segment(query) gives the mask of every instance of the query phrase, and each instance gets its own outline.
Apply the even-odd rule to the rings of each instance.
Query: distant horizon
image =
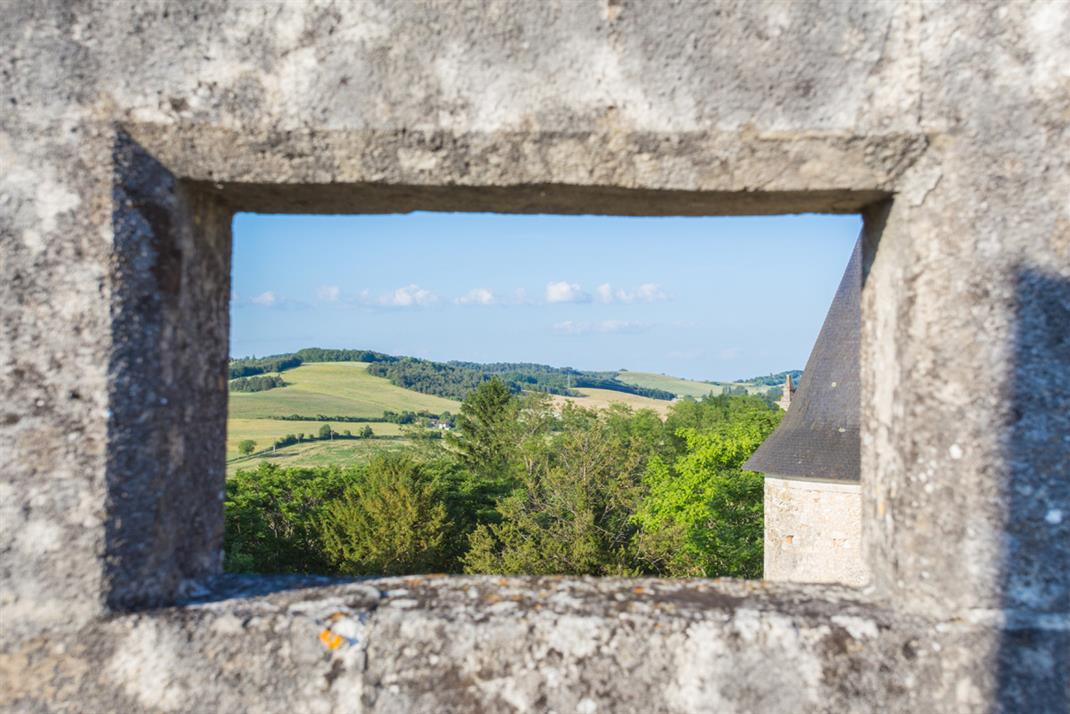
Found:
[[[280,354],[311,346],[370,350],[443,362],[524,362],[602,372],[624,369],[711,382],[727,382],[791,370],[805,364],[862,226],[858,215],[811,215],[744,217],[634,217],[434,213],[324,216],[244,214],[235,215],[230,347],[235,356]]]
[[[447,363],[453,362],[462,363],[470,363],[486,365],[499,363],[530,364],[587,372],[631,372],[641,374],[657,374],[663,376],[685,379],[689,381],[716,384],[735,382],[744,382],[757,378],[789,372],[803,372],[803,367],[794,367],[757,374],[753,374],[731,379],[716,380],[692,378],[684,378],[679,375],[663,372],[654,372],[628,368],[601,368],[579,367],[572,365],[562,365],[525,361],[473,362],[469,360],[438,359],[429,361]],[[289,354],[293,354],[306,349],[345,350],[377,352],[395,357],[413,357],[412,355],[392,354],[371,347],[352,345],[306,345],[290,351],[267,354],[230,355],[229,360],[256,359],[269,358]]]

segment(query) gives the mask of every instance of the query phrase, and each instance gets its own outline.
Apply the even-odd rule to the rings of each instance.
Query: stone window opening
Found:
[[[767,554],[764,579],[779,580],[792,580],[798,582],[839,582],[860,585],[862,579],[860,574],[864,572],[861,563],[861,527],[860,510],[861,506],[857,483],[858,479],[858,446],[856,442],[851,449],[843,437],[831,444],[825,431],[832,431],[834,435],[846,432],[845,426],[850,429],[850,435],[857,443],[858,425],[858,410],[845,403],[844,395],[849,393],[857,400],[858,384],[857,373],[858,369],[857,358],[851,359],[851,351],[857,352],[858,333],[858,287],[859,274],[857,260],[859,251],[856,246],[849,254],[854,257],[842,258],[848,263],[845,269],[831,262],[840,259],[843,243],[856,229],[853,222],[823,222],[812,217],[798,219],[803,222],[796,224],[793,216],[783,216],[779,222],[762,229],[762,233],[778,234],[780,240],[790,239],[799,250],[806,250],[810,241],[828,241],[830,245],[838,245],[842,248],[835,252],[835,259],[827,246],[824,250],[828,253],[828,265],[820,275],[823,287],[827,282],[834,286],[855,280],[854,287],[849,290],[842,289],[834,296],[826,297],[822,294],[822,300],[828,300],[823,310],[815,300],[812,310],[807,311],[807,322],[813,321],[816,316],[820,314],[820,321],[826,323],[826,327],[822,328],[822,339],[820,345],[814,344],[812,350],[800,350],[792,341],[792,354],[802,353],[802,357],[789,357],[790,364],[785,363],[779,366],[796,368],[801,367],[806,359],[805,355],[812,351],[810,368],[816,370],[816,365],[821,367],[821,379],[828,381],[830,375],[842,381],[846,387],[835,391],[838,401],[833,405],[823,406],[824,414],[833,416],[841,421],[836,424],[839,428],[831,427],[802,420],[793,427],[794,444],[789,444],[788,448],[801,452],[779,457],[809,469],[803,476],[808,476],[825,468],[827,479],[841,479],[840,491],[847,493],[838,497],[845,504],[841,507],[834,507],[822,502],[829,499],[820,491],[799,491],[808,494],[808,498],[785,499],[785,491],[767,485],[765,489],[766,510],[770,517],[766,523],[765,550]],[[433,231],[437,234],[441,231],[441,236],[436,240],[436,244],[450,244],[454,239],[453,218],[446,214],[439,218],[434,218],[435,214],[417,215],[411,218],[393,213],[386,223],[363,223],[359,216],[349,215],[334,216],[340,220],[320,223],[306,216],[300,220],[299,224],[289,219],[287,214],[240,214],[231,225],[235,240],[247,262],[250,254],[259,250],[257,238],[262,234],[270,236],[273,242],[279,239],[275,236],[287,235],[300,236],[286,239],[286,249],[292,257],[282,265],[269,264],[259,257],[255,262],[256,268],[246,267],[242,269],[236,264],[234,270],[234,281],[242,283],[241,292],[243,300],[231,305],[240,312],[231,314],[248,315],[249,310],[257,310],[260,314],[256,324],[260,324],[269,314],[274,315],[270,319],[274,327],[273,332],[283,335],[292,334],[294,329],[294,316],[298,314],[291,310],[270,313],[266,310],[293,304],[293,300],[301,298],[295,294],[275,295],[281,286],[284,294],[288,283],[291,291],[307,289],[299,280],[295,283],[287,281],[286,276],[292,271],[307,272],[307,269],[302,270],[302,264],[313,265],[314,259],[305,259],[300,255],[304,251],[310,251],[320,255],[325,250],[332,250],[331,245],[345,252],[336,241],[340,231],[353,234],[350,238],[357,245],[363,245],[362,241],[369,240],[375,242],[387,239],[377,236],[378,231],[385,230],[390,239],[402,241],[407,244],[411,243],[407,233],[411,231]],[[242,429],[249,429],[247,418],[254,415],[259,419],[266,419],[269,412],[286,421],[274,423],[280,430],[277,436],[282,437],[283,433],[297,435],[301,433],[306,440],[310,434],[314,436],[324,428],[324,424],[333,421],[333,428],[339,435],[341,449],[351,454],[356,448],[375,450],[376,445],[383,442],[349,441],[356,432],[342,430],[353,425],[346,420],[352,417],[349,412],[338,411],[343,407],[324,407],[289,405],[282,411],[271,412],[271,407],[262,403],[262,397],[267,396],[269,402],[275,397],[281,398],[288,395],[279,395],[276,391],[268,394],[231,394],[229,402],[230,412],[227,420],[236,419],[238,422],[228,421],[228,427],[238,426],[238,436],[232,427],[228,436],[228,449],[233,451],[239,440],[243,438]],[[338,284],[345,284],[345,288],[333,287],[330,297],[317,294],[316,301],[313,305],[304,305],[304,309],[312,309],[317,305],[325,309],[335,308],[341,305],[358,308],[366,315],[358,321],[363,325],[365,320],[370,320],[372,325],[376,325],[376,313],[383,314],[381,310],[394,310],[394,314],[402,321],[392,326],[391,330],[406,330],[403,320],[413,314],[424,314],[425,310],[447,310],[441,316],[442,321],[452,318],[448,308],[443,308],[443,302],[451,304],[450,295],[439,295],[441,283],[437,289],[435,280],[424,272],[417,273],[412,279],[406,278],[399,284],[415,282],[420,283],[420,289],[429,288],[426,298],[435,302],[421,302],[419,308],[410,306],[409,313],[401,312],[401,308],[386,308],[376,307],[386,298],[394,299],[394,295],[371,294],[366,289],[362,294],[358,289],[358,284],[346,281],[355,280],[367,280],[362,271],[371,270],[373,274],[378,272],[380,261],[392,261],[389,253],[381,255],[377,251],[374,264],[360,262],[360,269],[352,278],[348,277]],[[678,233],[682,243],[662,242],[644,248],[634,243],[629,243],[631,248],[625,249],[631,254],[638,248],[639,252],[623,263],[610,261],[607,268],[611,272],[623,265],[635,265],[644,263],[643,249],[662,253],[677,254],[689,245],[687,238],[704,240],[714,247],[720,241],[741,241],[741,237],[731,237],[735,232],[732,226],[739,226],[739,230],[748,230],[743,224],[712,221],[714,222],[699,222],[683,225],[672,223],[642,223],[629,226],[615,223],[606,225],[619,225],[630,233],[638,232],[667,241],[673,236],[665,234]],[[768,277],[764,277],[757,271],[754,275],[754,289],[779,290],[784,294],[778,314],[774,317],[767,314],[755,315],[751,319],[770,324],[775,320],[792,320],[798,305],[792,301],[796,299],[811,300],[811,296],[791,295],[800,288],[798,284],[808,281],[812,284],[819,279],[817,274],[807,276],[807,265],[815,265],[814,258],[807,260],[792,259],[782,261],[781,266],[794,265],[791,271],[798,277],[794,277],[795,282],[787,286],[774,283],[770,284]],[[564,230],[556,219],[565,217],[558,214],[552,215],[542,214],[531,220],[512,224],[507,216],[499,213],[487,214],[464,213],[452,215],[463,221],[473,220],[472,229],[478,231],[484,221],[493,221],[497,231],[503,232],[502,240],[513,240],[510,236],[513,230],[519,230],[523,235],[528,235],[532,232]],[[294,456],[288,451],[279,456],[272,447],[270,439],[265,443],[264,437],[258,436],[258,453],[241,457],[230,458],[234,454],[228,454],[228,479],[230,472],[240,469],[255,471],[259,463],[272,464],[285,468],[304,465],[308,461],[299,454],[294,459],[287,456]],[[790,407],[792,396],[797,390],[796,409],[809,413],[818,408],[816,402],[829,397],[817,390],[804,384],[800,390],[793,389],[792,378],[789,373],[786,384],[774,386],[783,390],[783,395],[778,402],[780,409],[787,411]],[[242,569],[244,563],[253,562],[254,558],[236,550],[237,556],[230,552],[230,544],[247,543],[253,549],[257,548],[256,543],[228,534],[226,547],[225,570],[236,572],[258,572],[255,566],[249,570]],[[781,522],[786,516],[795,520],[794,527],[809,527],[805,550],[801,554],[788,548],[791,544],[791,540],[787,538],[781,546],[780,530],[789,525]],[[382,340],[382,328],[377,329],[373,327],[373,333],[378,337],[369,337],[363,328],[351,331],[357,342],[331,342],[333,346],[349,349],[375,349]],[[464,256],[470,256],[468,244],[461,238],[456,250],[440,258],[445,261],[438,266],[438,270],[446,274],[452,273],[455,267],[450,261],[459,261],[458,268],[467,260]],[[314,338],[303,338],[310,344],[282,343],[264,346],[262,338],[256,345],[258,354],[292,353],[298,347],[313,347],[319,344]],[[311,567],[304,566],[304,572],[321,573],[327,574],[330,568],[325,553],[316,553],[308,552],[309,563],[318,564]],[[500,303],[510,304],[512,298],[508,292],[503,292],[502,285],[496,285],[495,290],[495,314],[492,318],[499,316],[504,308]],[[824,454],[824,459],[815,464],[810,463],[814,458],[814,448],[806,448],[808,441],[816,441],[825,451],[844,451],[842,454]],[[574,363],[572,356],[566,357],[564,362],[554,362],[552,358],[541,358],[535,359],[526,354],[511,361],[532,362],[545,362],[559,366]],[[589,298],[579,297],[574,299],[579,305],[591,301],[597,306],[600,302],[604,308],[615,303],[615,299],[607,299],[596,295]],[[480,340],[485,339],[477,329],[462,320],[458,325],[465,335],[471,335],[473,339]],[[763,370],[746,362],[737,362],[735,370],[758,375],[772,369]],[[779,336],[778,342],[792,339],[791,335],[798,335],[799,330],[788,326],[773,332]],[[642,406],[655,408],[664,416],[670,403],[665,401],[631,405],[637,409]],[[665,349],[675,349],[675,339],[686,339],[685,333],[678,336],[662,335],[657,340],[664,343]],[[308,441],[302,448],[331,451],[335,448],[334,444],[321,444],[315,441]],[[265,308],[262,300],[252,297],[268,287],[272,288],[270,303]],[[270,558],[270,554],[261,549],[249,551],[262,553],[265,568],[280,567]],[[264,426],[270,431],[271,422],[257,421],[256,430],[249,432],[258,434],[265,433]],[[442,408],[441,393],[435,392],[425,399],[428,403],[435,402]],[[233,344],[229,350],[232,358],[250,353],[248,348],[236,352]],[[673,302],[680,309],[688,310],[693,308],[693,304],[685,300],[683,303]],[[761,558],[759,553],[757,574],[749,577],[763,578]],[[411,570],[412,574],[427,572],[458,572],[454,570],[417,570]],[[664,274],[664,270],[655,268],[660,280],[671,280],[668,274]],[[317,414],[322,415],[326,413],[339,415],[337,419],[329,420],[321,416],[317,421]],[[670,299],[666,293],[655,299],[640,302],[659,302]],[[845,309],[842,303],[846,300],[855,302],[854,310]],[[617,317],[633,311],[629,308],[617,309]],[[320,282],[339,282],[339,276],[321,279]],[[298,421],[295,416],[299,412],[311,421]],[[385,428],[389,431],[390,423],[382,426],[374,425],[377,432]],[[237,522],[228,516],[227,527],[232,527]],[[555,272],[562,270],[568,273],[567,266],[557,265]],[[630,305],[635,299],[626,297],[619,299]],[[361,410],[361,420],[367,421],[371,418]],[[459,410],[459,403],[455,406],[446,406],[455,413]],[[521,319],[525,321],[536,319],[529,314]],[[289,436],[281,448],[294,441]],[[722,262],[717,264],[723,269],[731,264]],[[296,562],[288,555],[290,559],[286,561],[292,567]],[[786,493],[790,494],[801,488],[797,483],[793,490]],[[787,476],[778,473],[776,477],[782,481]],[[582,262],[584,254],[581,249],[577,254]],[[539,238],[529,236],[526,240],[534,240],[538,244]],[[347,254],[346,260],[356,260],[355,256]],[[841,277],[841,270],[846,270],[851,274]],[[575,403],[583,407],[586,400],[580,400]],[[330,458],[322,456],[314,460],[319,464],[323,458]],[[440,354],[441,360],[453,359]],[[381,264],[384,269],[388,267],[390,262]],[[531,303],[532,299],[527,297],[524,303]],[[755,235],[753,240],[761,240],[760,236]],[[290,372],[284,372],[281,377],[285,378]],[[357,429],[365,425],[357,422]],[[613,339],[600,336],[600,340]],[[795,337],[798,342],[806,338]],[[504,361],[499,359],[489,359],[488,361]],[[827,364],[832,360],[836,360],[836,364]],[[853,219],[858,214],[848,214]],[[281,301],[280,305],[275,304],[276,299]],[[485,316],[486,308],[480,308]],[[751,346],[751,352],[759,348]],[[848,538],[843,537],[844,533],[850,534]],[[528,329],[537,329],[533,324]],[[656,204],[651,211],[658,210]],[[269,251],[278,250],[270,246]],[[584,309],[590,309],[592,305],[587,305]],[[397,354],[408,354],[402,350]],[[716,386],[707,388],[715,391]],[[632,537],[639,538],[638,532]],[[533,287],[528,285],[528,293]],[[299,374],[295,372],[294,376],[300,378]],[[829,274],[836,275],[833,280]],[[744,298],[746,292],[739,295]],[[692,330],[709,328],[691,328]],[[575,341],[571,347],[577,347]],[[794,230],[799,235],[792,235]],[[332,309],[332,314],[339,312]],[[773,269],[777,269],[772,265],[768,265]],[[254,319],[247,316],[248,321]],[[246,479],[241,483],[249,483]],[[640,559],[634,563],[642,563]],[[318,292],[323,293],[323,287]],[[766,469],[752,469],[757,471]],[[291,396],[297,397],[296,393]]]
[[[108,605],[118,610],[158,606],[200,592],[206,579],[219,573],[222,526],[222,422],[226,415],[227,313],[229,302],[231,219],[236,212],[402,212],[424,210],[645,215],[730,215],[807,211],[866,212],[878,196],[863,194],[745,196],[548,186],[477,190],[436,186],[252,184],[178,178],[126,132],[116,141],[116,235],[124,257],[116,264],[124,290],[114,296],[118,348],[113,357],[112,457],[114,482],[113,518],[109,520]],[[860,279],[862,237],[847,272]],[[147,395],[156,402],[148,416],[131,394]],[[863,232],[874,246],[877,236],[870,217]],[[133,490],[129,478],[132,468],[145,487]],[[857,285],[848,297],[857,301]]]

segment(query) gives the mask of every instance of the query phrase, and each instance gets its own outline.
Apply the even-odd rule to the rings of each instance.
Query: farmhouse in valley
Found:
[[[860,585],[868,579],[861,549],[860,436],[860,374],[859,363],[860,337],[861,243],[856,246],[794,395],[789,375],[781,402],[787,412],[781,424],[746,463],[746,468],[764,473],[764,577],[769,580],[804,582],[832,582]]]

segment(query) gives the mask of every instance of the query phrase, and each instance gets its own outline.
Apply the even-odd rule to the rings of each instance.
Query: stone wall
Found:
[[[764,578],[773,581],[812,583],[838,583],[860,587],[869,579],[862,553],[861,493],[859,484],[783,477],[766,474],[764,480]]]
[[[1070,131],[1070,9],[1065,2],[646,2],[623,0],[560,2],[83,2],[2,0],[0,11],[0,451],[0,704],[15,711],[274,711],[649,710],[974,711],[1066,711],[1070,706],[1070,342]],[[683,215],[831,211],[864,214],[862,500],[865,552],[874,580],[866,592],[784,585],[453,579],[258,596],[217,581],[219,550],[229,219],[235,210],[349,212],[416,209]],[[346,649],[320,645],[316,612],[337,606],[364,628]],[[182,598],[200,592],[216,603],[184,608]]]

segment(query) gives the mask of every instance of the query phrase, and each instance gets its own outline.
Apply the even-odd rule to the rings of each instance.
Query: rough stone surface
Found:
[[[656,712],[731,711],[871,711],[875,702],[885,711],[975,711],[991,698],[998,682],[990,666],[992,623],[975,621],[935,622],[890,611],[843,589],[812,589],[755,583],[539,578],[438,577],[377,580],[309,589],[293,589],[294,582],[253,583],[253,590],[289,587],[273,594],[249,597],[248,583],[227,579],[202,603],[115,618],[86,626],[67,642],[32,637],[0,656],[0,673],[10,677],[0,699],[6,711],[121,711],[444,712],[571,711]],[[1054,672],[1068,664],[1067,631],[1031,633],[1029,656]]]
[[[766,580],[808,583],[837,583],[856,586],[864,585],[869,578],[862,551],[861,493],[859,484],[782,477],[766,473],[764,481],[764,562],[763,575]]]
[[[632,2],[84,2],[0,0],[0,464],[0,597],[5,707],[31,711],[380,710],[755,710],[1067,711],[1070,602],[1070,201],[1070,7],[1064,2]],[[324,655],[313,622],[280,594],[128,614],[128,608],[172,603],[217,568],[222,454],[225,337],[230,214],[236,210],[389,212],[415,209],[649,213],[863,212],[865,226],[862,355],[862,504],[871,589],[865,596],[827,588],[698,583],[648,586],[677,604],[659,610],[620,582],[443,580],[411,585],[411,594],[348,606],[367,615],[360,645]],[[328,589],[301,594],[312,610],[337,596]]]

